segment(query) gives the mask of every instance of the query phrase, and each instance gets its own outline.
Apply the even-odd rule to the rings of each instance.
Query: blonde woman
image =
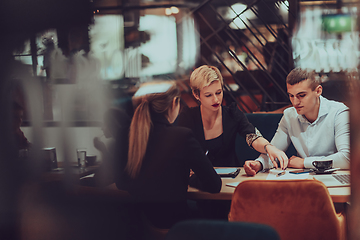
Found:
[[[180,115],[178,121],[178,125],[187,127],[193,130],[195,136],[203,148],[204,153],[206,153],[214,166],[223,167],[240,165],[235,152],[235,144],[236,134],[239,134],[245,138],[248,145],[256,150],[260,153],[267,153],[274,165],[279,167],[284,168],[284,162],[287,166],[288,159],[284,152],[279,150],[268,142],[254,126],[249,122],[244,113],[239,110],[235,104],[228,107],[222,106],[223,96],[223,79],[219,70],[214,66],[203,65],[193,71],[190,77],[190,84],[194,97],[200,102],[200,106],[193,108],[185,108]],[[277,165],[276,160],[277,157],[280,161],[281,166]]]
[[[161,228],[170,228],[175,222],[188,218],[187,197],[187,189],[189,184],[202,190],[213,193],[220,192],[222,181],[213,168],[209,159],[205,156],[201,147],[189,129],[181,127],[172,126],[179,113],[180,91],[173,81],[147,84],[143,86],[136,92],[135,97],[140,102],[134,113],[130,128],[129,141],[128,161],[123,164],[121,176],[117,184],[118,189],[126,190],[138,200],[143,208],[143,212],[154,225]],[[190,168],[196,173],[189,179]]]

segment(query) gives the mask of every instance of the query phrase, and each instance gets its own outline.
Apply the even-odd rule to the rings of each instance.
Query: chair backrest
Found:
[[[229,216],[229,221],[239,221],[265,224],[273,227],[279,233],[281,240],[324,239],[345,239],[345,217],[341,214],[336,213],[332,200],[324,184],[315,180],[286,180],[282,181],[260,180],[249,180],[239,184],[235,190],[232,200]]]
[[[233,240],[237,239],[246,240],[261,240],[265,239],[270,240],[280,240],[279,236],[274,229],[269,226],[259,224],[247,223],[231,222],[216,220],[189,220],[178,223],[172,227],[166,236],[165,240],[204,240],[202,239],[211,240]]]

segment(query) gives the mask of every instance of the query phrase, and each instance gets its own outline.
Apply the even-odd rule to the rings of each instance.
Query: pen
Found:
[[[277,177],[284,175],[286,172],[287,171],[283,171],[279,173],[278,172]]]
[[[206,155],[208,155],[208,151],[209,153],[208,149],[205,154]]]

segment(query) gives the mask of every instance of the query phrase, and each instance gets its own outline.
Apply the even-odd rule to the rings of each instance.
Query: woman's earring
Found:
[[[199,105],[201,104],[199,103],[201,103],[199,98],[193,91],[192,94],[195,99]]]

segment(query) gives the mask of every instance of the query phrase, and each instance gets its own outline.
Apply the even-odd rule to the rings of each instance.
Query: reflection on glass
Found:
[[[172,16],[145,15],[140,17],[139,31],[147,31],[150,35],[150,40],[147,42],[141,45],[140,53],[144,55],[149,58],[149,63],[143,68],[141,72],[141,76],[148,76],[172,73],[176,71],[177,57],[177,46],[176,23],[175,18]]]
[[[100,75],[101,79],[106,80],[112,80],[121,79],[124,74],[124,53],[123,55],[124,44],[123,33],[124,35],[123,22],[123,16],[119,15],[95,15],[94,23],[91,27],[89,32],[90,42],[90,48],[93,55],[100,63]]]
[[[308,68],[313,69],[317,72],[322,72],[327,73],[331,72],[350,71],[356,69],[359,63],[359,34],[356,28],[357,7],[342,7],[342,13],[338,13],[338,9],[323,9],[319,7],[310,7],[302,9],[300,16],[300,20],[297,31],[294,34],[292,40],[294,62],[296,67]]]

